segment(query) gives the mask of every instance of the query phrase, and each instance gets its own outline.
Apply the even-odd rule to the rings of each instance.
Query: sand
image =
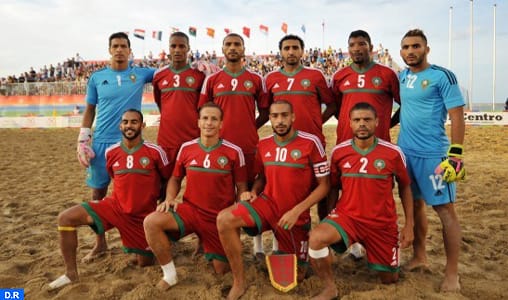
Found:
[[[75,157],[75,143],[79,129],[0,129],[1,174],[0,189],[0,235],[2,239],[0,250],[0,288],[24,288],[26,299],[220,299],[224,289],[231,285],[231,274],[216,278],[203,257],[191,258],[195,237],[189,237],[178,243],[174,250],[175,262],[180,280],[178,285],[166,292],[157,291],[154,286],[161,277],[160,266],[141,268],[128,265],[129,257],[121,251],[121,243],[117,230],[108,231],[107,238],[110,248],[106,255],[89,264],[78,263],[80,282],[56,291],[47,292],[47,284],[64,273],[56,228],[56,216],[64,209],[90,198],[90,190],[84,185],[85,171],[79,165]],[[334,265],[336,282],[342,299],[499,299],[508,297],[504,286],[508,271],[507,213],[508,189],[506,182],[508,175],[508,127],[467,127],[465,149],[468,178],[459,184],[457,209],[461,222],[463,236],[461,244],[460,271],[462,290],[460,294],[440,294],[438,290],[443,274],[445,259],[439,221],[435,213],[429,208],[429,231],[427,251],[431,268],[425,272],[402,273],[400,282],[391,286],[382,285],[376,275],[367,269],[365,260],[357,262],[337,256]],[[283,294],[271,287],[267,273],[256,265],[251,256],[251,240],[243,235],[247,278],[250,285],[243,299],[306,299],[317,293],[321,286],[319,279],[315,276],[310,277],[289,293]],[[93,232],[87,226],[78,230],[79,241],[78,261],[90,250],[94,242]],[[157,128],[147,128],[144,137],[154,142]],[[408,249],[402,252],[402,261],[408,261],[412,252]],[[335,141],[332,127],[325,130],[329,141]],[[267,250],[271,246],[270,235],[265,236]]]

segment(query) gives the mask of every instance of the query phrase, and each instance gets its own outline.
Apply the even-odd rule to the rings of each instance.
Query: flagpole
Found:
[[[496,86],[496,4],[494,4],[493,7],[493,75],[492,96],[492,111],[495,111],[495,106]]]
[[[469,97],[468,101],[469,109],[473,110],[472,104],[473,88],[473,28],[474,30],[473,21],[473,0],[470,0],[470,64],[469,85]]]
[[[452,22],[453,14],[452,16],[453,6],[450,6],[449,11],[449,33],[448,56],[448,68],[451,69],[452,67]]]
[[[325,46],[324,47],[325,43],[324,41],[325,27],[325,23],[323,18],[322,25],[322,50],[326,49],[324,48]]]

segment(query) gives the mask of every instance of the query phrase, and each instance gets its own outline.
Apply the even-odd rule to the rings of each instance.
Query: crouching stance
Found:
[[[409,247],[413,240],[413,202],[410,187],[410,181],[406,169],[404,156],[398,147],[374,136],[375,129],[379,121],[374,108],[369,104],[362,102],[355,105],[350,112],[350,125],[354,133],[354,137],[339,144],[332,150],[330,167],[331,185],[330,197],[337,197],[339,183],[342,187],[342,194],[334,210],[317,226],[311,231],[309,241],[309,254],[313,268],[324,284],[324,290],[314,299],[330,299],[338,296],[332,272],[329,245],[338,252],[344,252],[353,243],[360,242],[366,249],[369,268],[378,271],[382,282],[386,284],[398,281],[399,263],[399,244],[396,208],[392,190],[394,185],[393,178],[397,179],[405,217],[405,223],[400,235],[401,248]]]
[[[236,199],[235,187],[239,194],[247,190],[247,176],[244,155],[239,147],[225,140],[219,138],[223,117],[222,110],[216,104],[208,103],[200,107],[198,124],[201,133],[199,138],[187,142],[182,145],[179,152],[173,173],[168,183],[165,201],[160,204],[155,211],[145,219],[144,226],[148,242],[161,266],[163,273],[163,277],[156,286],[164,291],[177,283],[177,275],[171,252],[171,240],[175,241],[192,233],[196,233],[202,243],[205,258],[212,262],[216,273],[223,274],[229,270],[226,257],[217,232],[216,219],[219,211],[233,204]],[[182,204],[176,201],[184,177],[186,177],[186,186]]]
[[[106,151],[106,166],[109,173],[114,182],[114,188],[112,194],[101,201],[92,201],[71,207],[58,215],[58,228],[60,239],[60,246],[66,268],[65,274],[49,284],[49,289],[57,289],[78,280],[78,275],[76,259],[77,239],[76,226],[88,225],[99,235],[113,228],[118,228],[121,237],[124,252],[136,254],[137,264],[143,266],[153,264],[153,255],[148,247],[143,228],[143,220],[147,215],[155,210],[160,193],[161,179],[169,177],[169,165],[165,152],[156,145],[143,141],[142,136],[142,131],[145,126],[141,111],[130,109],[123,114],[120,126],[123,136],[122,141],[109,147]]]

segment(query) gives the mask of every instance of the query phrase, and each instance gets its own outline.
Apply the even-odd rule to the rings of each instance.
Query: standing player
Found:
[[[113,33],[109,38],[109,52],[111,56],[110,66],[92,73],[87,85],[86,106],[80,131],[77,150],[80,163],[87,168],[87,185],[92,188],[92,200],[99,200],[105,197],[110,180],[106,167],[106,163],[104,154],[106,149],[113,144],[121,141],[121,134],[117,127],[123,112],[130,108],[141,110],[141,103],[144,85],[152,81],[154,69],[134,67],[129,65],[129,56],[131,52],[129,37],[123,32]],[[82,260],[87,262],[104,253],[108,249],[104,235],[98,235],[94,249]],[[95,118],[95,126],[92,143],[92,133],[91,128]],[[96,116],[97,107],[98,111]]]
[[[310,226],[310,207],[325,197],[329,190],[329,168],[324,149],[319,139],[314,135],[302,131],[298,131],[292,126],[295,118],[291,103],[280,100],[271,104],[269,117],[275,135],[260,140],[256,160],[256,167],[258,175],[250,192],[243,193],[240,197],[242,201],[224,210],[219,214],[217,222],[220,238],[230,264],[233,275],[233,284],[227,299],[237,299],[245,293],[246,286],[239,233],[240,227],[248,227],[247,231],[251,234],[258,234],[271,229],[279,242],[280,252],[295,253],[300,265],[307,263],[308,233]],[[305,274],[304,270],[300,270],[298,278],[302,281]]]
[[[425,204],[432,206],[440,218],[447,261],[445,269],[445,278],[441,285],[441,291],[460,291],[458,264],[461,236],[461,229],[454,206],[456,198],[456,188],[455,181],[464,179],[465,173],[463,166],[463,147],[465,128],[463,113],[464,102],[455,75],[447,69],[428,63],[427,56],[430,50],[425,34],[419,29],[408,30],[402,39],[400,54],[408,68],[399,74],[402,105],[400,119],[401,125],[398,143],[408,159],[408,169],[411,177],[413,197],[415,201],[415,228],[414,257],[405,267],[410,270],[427,265],[425,243],[428,224],[425,209]],[[448,114],[451,121],[451,146],[446,134],[444,124]]]
[[[304,51],[304,42],[299,36],[293,35],[286,35],[279,42],[279,48],[282,58],[283,65],[281,69],[267,74],[265,78],[266,87],[271,101],[282,100],[288,100],[292,105],[297,117],[294,124],[295,129],[304,131],[318,136],[324,148],[326,144],[325,137],[322,131],[322,125],[324,120],[322,114],[322,105],[326,105],[325,115],[328,111],[333,110],[333,95],[330,89],[329,84],[321,70],[302,66],[302,58]],[[325,200],[318,203],[318,213],[320,218],[324,218],[328,213]]]
[[[183,143],[199,136],[199,129],[196,121],[198,118],[198,109],[199,94],[205,77],[204,73],[190,67],[188,63],[187,58],[190,49],[188,36],[182,32],[175,32],[171,34],[169,41],[169,51],[171,64],[160,69],[154,74],[153,85],[154,98],[161,114],[160,123],[157,140],[158,144],[166,151],[171,165],[171,170],[173,169],[177,154],[180,147]]]
[[[399,263],[399,244],[396,207],[392,191],[395,176],[397,180],[404,210],[405,222],[400,238],[402,248],[409,247],[413,239],[413,201],[411,196],[410,181],[406,168],[404,155],[398,147],[375,136],[378,120],[375,109],[367,102],[359,102],[350,109],[350,124],[354,137],[333,147],[330,166],[331,174],[331,197],[337,197],[339,181],[342,185],[342,192],[336,208],[317,226],[311,231],[309,242],[309,253],[313,268],[324,284],[324,290],[314,299],[331,299],[339,295],[334,282],[328,246],[339,252],[344,252],[352,243],[361,242],[367,250],[367,258],[371,269],[378,271],[383,284],[392,283],[398,281]]]
[[[235,188],[238,193],[247,191],[245,161],[241,149],[237,146],[225,140],[219,138],[223,117],[222,110],[216,104],[208,103],[200,107],[198,124],[201,131],[201,137],[190,141],[183,144],[178,154],[176,165],[172,176],[168,183],[166,200],[157,207],[157,211],[149,215],[145,220],[144,225],[148,242],[159,262],[163,271],[163,277],[156,287],[165,290],[177,283],[177,276],[171,253],[171,243],[167,237],[174,241],[195,232],[200,238],[206,258],[213,261],[215,272],[222,275],[227,269],[227,259],[218,236],[216,220],[219,211],[233,204],[236,198]],[[179,204],[175,200],[181,188],[181,182],[186,176],[186,186],[183,202]]]
[[[147,215],[155,210],[160,193],[162,179],[166,180],[170,175],[168,161],[164,151],[156,145],[142,140],[142,131],[144,126],[142,113],[135,109],[129,109],[121,117],[120,130],[123,137],[122,141],[109,147],[105,153],[107,173],[114,179],[114,186],[112,195],[99,201],[92,201],[71,207],[58,215],[58,228],[60,239],[60,247],[66,268],[65,274],[49,284],[50,289],[56,289],[79,280],[76,261],[77,237],[76,227],[83,225],[88,225],[99,235],[113,228],[118,228],[124,248],[124,252],[136,254],[138,265],[143,266],[153,264],[153,255],[148,247],[143,228],[143,220]]]
[[[348,40],[348,48],[349,54],[353,62],[350,66],[339,70],[333,75],[332,82],[332,90],[337,96],[338,123],[337,128],[337,136],[336,145],[353,137],[349,123],[349,112],[354,105],[360,102],[366,102],[373,106],[376,111],[378,116],[379,124],[376,129],[376,136],[390,142],[390,136],[389,132],[393,103],[394,101],[400,104],[399,87],[399,82],[396,73],[388,67],[377,63],[372,60],[371,55],[373,48],[369,34],[362,30],[357,30],[350,33]]]

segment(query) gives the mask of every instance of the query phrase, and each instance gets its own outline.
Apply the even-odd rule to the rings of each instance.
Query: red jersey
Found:
[[[223,125],[221,132],[221,137],[239,146],[245,154],[250,154],[255,153],[257,144],[259,139],[256,126],[256,103],[259,110],[260,109],[269,107],[269,102],[267,102],[266,91],[264,87],[262,78],[259,74],[243,69],[238,73],[230,73],[226,68],[220,71],[211,75],[206,78],[202,88],[199,104],[200,107],[207,102],[212,101],[219,105],[224,112]]]
[[[200,133],[197,125],[198,115],[198,107],[199,95],[205,76],[202,72],[187,65],[184,69],[176,71],[170,66],[164,67],[156,71],[152,82],[154,97],[161,114],[157,140],[158,144],[165,148],[170,148],[178,150],[183,143],[192,139],[199,137]]]
[[[352,107],[359,102],[367,102],[375,108],[379,122],[374,135],[389,142],[390,138],[389,131],[393,104],[393,100],[400,104],[399,83],[396,73],[391,69],[383,65],[372,62],[366,71],[360,72],[352,65],[335,72],[332,78],[332,90],[338,96],[340,108],[338,119],[336,145],[353,137],[352,130],[351,132],[349,114]]]
[[[340,180],[342,184],[342,193],[336,206],[337,211],[354,219],[376,227],[384,227],[386,223],[396,222],[397,216],[395,202],[393,196],[393,177],[395,176],[400,185],[410,185],[410,180],[406,168],[405,157],[399,147],[381,139],[376,139],[374,145],[366,151],[357,148],[352,140],[348,140],[334,147],[331,154],[330,172],[332,186],[337,186]]]
[[[176,164],[173,172],[173,176],[181,178],[186,177],[186,188],[183,196],[183,200],[206,212],[216,216],[221,210],[233,204],[236,199],[235,186],[236,183],[247,182],[247,176],[244,156],[242,150],[237,146],[225,140],[221,140],[217,145],[207,148],[200,143],[200,139],[198,138],[183,144],[177,156]]]
[[[304,131],[312,134],[318,136],[323,145],[325,145],[325,138],[322,129],[322,121],[321,104],[328,104],[334,101],[333,95],[330,89],[329,84],[321,70],[302,66],[292,73],[287,73],[282,69],[268,73],[265,78],[265,84],[268,92],[270,103],[277,100],[288,100],[293,106],[296,118],[293,125],[295,129]]]
[[[154,211],[160,196],[161,182],[162,179],[167,180],[170,176],[169,162],[163,149],[154,144],[144,141],[133,149],[126,148],[122,142],[113,145],[107,149],[105,153],[106,159],[106,169],[114,182],[112,196],[117,202],[118,208],[126,214],[141,216],[145,216]]]
[[[266,180],[266,184],[262,193],[268,196],[281,214],[285,213],[304,200],[312,191],[315,187],[316,177],[321,177],[329,174],[329,167],[325,151],[319,139],[314,135],[301,131],[296,131],[294,136],[288,141],[284,143],[279,143],[274,136],[269,136],[260,140],[256,159],[256,169],[257,173],[264,173]],[[300,217],[310,219],[310,213],[308,211]]]

